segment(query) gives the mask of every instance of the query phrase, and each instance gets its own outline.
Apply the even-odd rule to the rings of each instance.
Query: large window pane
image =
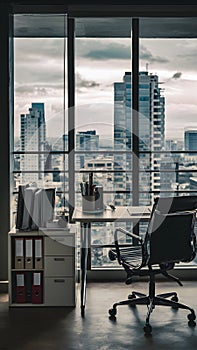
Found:
[[[149,173],[150,179],[150,188],[153,200],[155,196],[171,196],[196,194],[197,189],[196,185],[197,181],[196,167],[197,155],[197,124],[196,120],[197,106],[195,95],[197,84],[196,57],[197,33],[196,18],[145,18],[140,20],[140,87],[139,85],[140,103],[146,104],[143,98],[141,102],[141,95],[145,96],[145,87],[141,85],[142,75],[146,81],[148,91],[146,95],[150,95],[149,110],[143,107],[142,112],[144,116],[148,115],[146,124],[149,125],[149,136],[150,140],[147,154],[141,152],[141,160],[146,158],[146,168]],[[144,129],[144,125],[140,124],[140,134],[142,134]],[[147,160],[150,156],[150,166],[147,167]],[[141,192],[143,190],[143,181],[140,185]],[[146,190],[143,194],[146,196]]]
[[[66,57],[67,53],[66,24],[66,15],[40,15],[30,14],[28,15],[15,15],[14,18],[14,171],[14,192],[18,192],[18,185],[35,183],[39,187],[55,187],[57,192],[62,192],[61,196],[64,196],[64,192],[68,190],[68,161],[66,153],[68,149],[67,112],[67,71]],[[57,207],[62,206],[62,199],[58,197],[56,203]]]
[[[163,190],[180,191],[195,189],[195,180],[196,174],[191,171],[194,170],[197,154],[197,141],[196,143],[197,127],[196,119],[197,107],[195,93],[197,81],[195,54],[197,31],[196,18],[145,18],[140,20],[140,81],[142,76],[146,80],[150,98],[147,122],[149,125],[150,131],[149,135],[150,141],[148,148],[150,150],[151,178],[151,191]],[[139,87],[140,101],[141,104],[141,95],[145,94],[145,85],[142,89],[141,83]],[[140,124],[140,134],[142,134],[144,126]],[[143,106],[142,114],[146,117],[146,111]],[[155,173],[159,170],[164,171],[161,175]],[[162,151],[169,151],[164,154],[158,153]],[[181,151],[187,151],[187,153],[181,153]],[[179,151],[176,155],[175,151]]]
[[[112,203],[119,206],[132,201],[132,172],[131,127],[132,123],[131,114],[131,37],[132,18],[126,18],[78,18],[76,22],[76,31],[77,35],[75,48],[76,53],[76,150],[81,152],[76,154],[76,188],[79,189],[79,182],[88,180],[88,172],[93,171],[94,184],[103,186],[103,196],[105,205]],[[92,229],[92,244],[108,244],[113,241],[114,224],[95,225]],[[107,256],[107,248],[94,248],[92,258],[93,267],[111,265]],[[81,193],[76,195],[76,205],[81,205]],[[116,151],[122,151],[121,155]],[[123,153],[127,150],[128,154]]]
[[[36,182],[39,187],[56,187],[56,212],[59,213],[69,206],[69,176],[75,173],[76,206],[82,206],[82,199],[79,182],[88,180],[88,174],[92,171],[95,184],[103,186],[104,205],[112,203],[117,206],[132,205],[133,176],[132,171],[133,156],[132,151],[132,73],[131,68],[132,54],[131,50],[132,18],[76,18],[75,23],[75,83],[76,91],[75,122],[76,126],[75,141],[75,169],[68,169],[67,90],[67,48],[66,15],[14,15],[14,22],[14,178],[13,213],[16,209],[18,184]],[[197,24],[196,18],[142,18],[140,23],[139,100],[139,149],[139,205],[152,205],[155,196],[168,196],[197,193],[196,159],[197,155],[197,136],[195,91],[196,83],[195,56]],[[109,244],[113,244],[114,229],[120,223],[92,225],[92,268],[114,266],[108,259]],[[145,236],[146,225],[140,223],[140,233]],[[132,230],[132,223],[125,222],[120,225]]]

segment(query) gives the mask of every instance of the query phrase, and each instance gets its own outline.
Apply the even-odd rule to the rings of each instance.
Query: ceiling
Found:
[[[56,15],[48,14],[18,14],[14,16],[14,37],[62,37],[67,36],[66,20],[66,16],[62,14],[54,14]],[[141,38],[197,38],[197,19],[192,17],[190,18],[140,18],[139,33]],[[76,37],[102,38],[111,37],[127,38],[131,36],[132,18],[104,18],[76,18],[75,25],[75,33]]]

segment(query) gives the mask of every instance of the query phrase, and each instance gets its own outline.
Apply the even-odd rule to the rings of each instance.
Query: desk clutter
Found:
[[[35,186],[21,185],[19,189],[17,208],[16,227],[9,232],[8,239],[8,267],[9,283],[9,307],[61,306],[75,306],[76,302],[76,283],[77,279],[76,268],[76,258],[75,243],[76,229],[74,225],[68,224],[68,214],[65,210],[55,216],[55,188],[39,188]]]
[[[48,221],[53,220],[54,213],[55,199],[55,188],[39,188],[35,186],[24,185],[20,185],[18,193],[17,211],[16,222],[16,227],[17,229],[26,231],[31,230],[37,230],[41,227],[46,227]]]
[[[12,285],[12,302],[19,304],[24,303],[39,304],[43,304],[43,269],[44,265],[43,242],[43,237],[34,236],[28,237],[30,236],[22,237],[14,237],[11,242],[11,251],[12,259],[11,263]]]
[[[56,306],[75,306],[76,300],[76,283],[77,279],[76,266],[76,259],[75,242],[76,230],[75,225],[68,230],[56,229],[50,229],[46,232],[40,231],[34,231],[22,232],[14,229],[8,233],[8,256],[9,294],[9,307]]]
[[[55,205],[55,198],[56,192],[55,188],[39,188],[35,186],[25,185],[19,185],[18,194],[17,208],[16,225],[16,229],[23,231],[36,231],[40,228],[55,229],[66,228],[68,223],[68,214],[62,213],[56,218],[54,217]]]
[[[29,273],[25,272],[12,272],[12,282],[13,280],[12,289],[13,303],[17,303],[18,304],[23,303],[42,304],[43,302],[43,272],[33,272]]]
[[[103,211],[104,210],[103,197],[103,187],[99,185],[94,184],[93,181],[93,174],[91,171],[89,174],[89,181],[83,181],[80,183],[82,198],[82,210],[83,212],[92,213],[98,213]]]

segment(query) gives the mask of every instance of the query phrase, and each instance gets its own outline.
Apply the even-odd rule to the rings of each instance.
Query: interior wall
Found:
[[[8,272],[8,264],[7,253],[8,249],[7,244],[8,240],[7,239],[8,233],[10,226],[10,184],[9,169],[10,165],[9,162],[10,156],[9,133],[9,77],[9,32],[8,9],[6,6],[1,5],[0,12],[0,83],[0,148],[1,152],[0,157],[0,280],[7,280]]]

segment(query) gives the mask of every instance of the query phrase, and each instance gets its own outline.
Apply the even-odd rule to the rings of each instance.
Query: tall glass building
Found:
[[[160,151],[164,148],[165,132],[165,99],[159,86],[158,76],[150,74],[146,71],[139,72],[139,151],[149,151],[149,153],[140,153],[140,169],[139,180],[140,196],[139,198],[140,204],[151,204],[153,190],[160,190],[161,180],[159,173],[154,171],[161,166],[161,155],[156,151]],[[132,190],[131,186],[132,182],[132,152],[129,152],[132,148],[132,72],[126,72],[123,78],[123,82],[114,82],[114,149],[119,150],[123,149],[129,151],[123,155],[115,155],[114,166],[115,170],[125,170],[125,173],[115,173],[116,188],[122,190],[124,186],[125,193],[116,195],[116,204],[121,205],[125,204],[132,205]],[[154,170],[148,173],[146,170]]]
[[[29,109],[29,114],[21,114],[21,134],[20,138],[21,144],[21,152],[33,152],[29,153],[21,154],[21,163],[22,179],[22,183],[25,184],[36,181],[37,185],[41,184],[44,179],[44,175],[46,156],[43,152],[45,151],[46,141],[46,127],[44,109],[44,103],[32,103],[32,107]]]
[[[184,133],[184,139],[185,151],[191,151],[193,150],[197,151],[197,129],[192,129],[194,130],[190,129],[192,130],[186,130]],[[191,153],[193,152],[189,153],[190,156],[195,155],[197,154],[195,153]]]
[[[81,151],[95,151],[99,149],[99,135],[96,134],[96,130],[89,130],[85,131],[79,131],[76,135],[76,148]],[[80,169],[83,168],[84,168],[85,160],[87,160],[87,153],[85,156],[84,154],[79,156],[79,160],[80,164],[79,165]]]

